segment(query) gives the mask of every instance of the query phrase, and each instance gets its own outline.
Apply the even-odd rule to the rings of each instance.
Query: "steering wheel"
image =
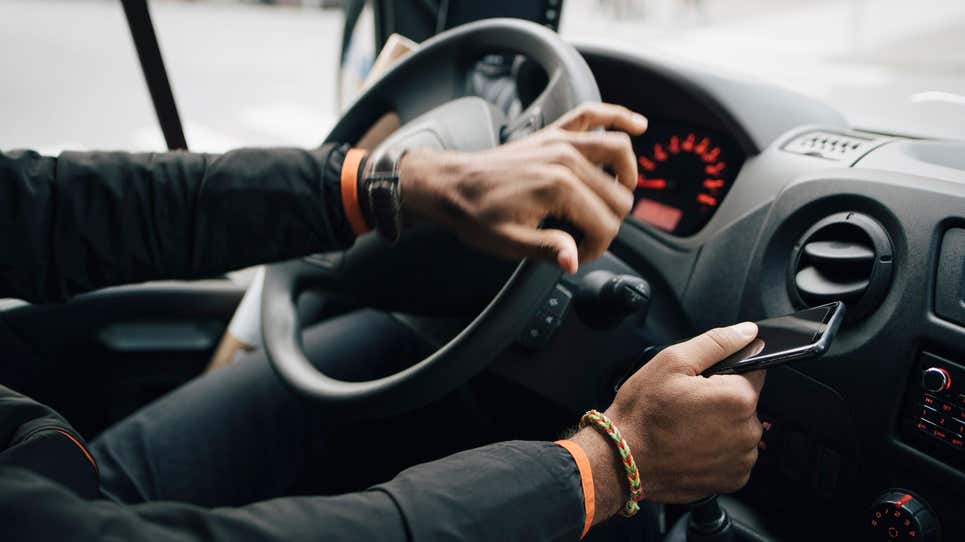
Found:
[[[354,417],[378,417],[416,408],[442,396],[478,373],[516,339],[561,276],[557,266],[523,260],[505,281],[499,263],[462,246],[452,235],[430,226],[407,231],[394,247],[371,235],[363,236],[346,252],[294,260],[270,266],[266,272],[262,301],[262,330],[268,358],[280,378],[297,392],[338,413]],[[393,110],[401,119],[402,127],[372,152],[373,156],[390,149],[424,147],[469,151],[490,148],[545,126],[581,103],[601,101],[599,91],[590,69],[577,51],[552,31],[534,23],[513,19],[490,19],[458,27],[426,41],[364,93],[330,133],[326,141],[354,142],[383,114]],[[352,382],[335,379],[318,371],[304,354],[296,302],[300,294],[308,289],[350,292],[370,306],[404,312],[450,314],[480,306],[480,295],[489,303],[461,330],[429,356],[400,372],[371,381]],[[544,70],[547,82],[544,91],[516,118],[509,122],[502,113],[480,98],[466,96],[471,68],[484,54],[506,53],[523,55]]]

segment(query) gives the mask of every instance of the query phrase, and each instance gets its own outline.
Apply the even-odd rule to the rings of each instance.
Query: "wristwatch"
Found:
[[[391,243],[397,242],[402,232],[402,197],[399,173],[401,160],[408,149],[402,148],[390,148],[371,155],[367,158],[360,181],[360,205],[369,224],[384,238]]]

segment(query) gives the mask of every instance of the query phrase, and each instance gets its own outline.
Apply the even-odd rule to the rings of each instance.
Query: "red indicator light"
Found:
[[[703,183],[704,187],[710,190],[717,190],[722,188],[725,184],[724,180],[720,179],[705,179]]]
[[[923,397],[923,402],[928,405],[934,405],[936,401],[935,400],[934,398],[926,395],[924,396]]]
[[[677,155],[680,151],[680,141],[678,136],[676,135],[671,137],[668,147],[670,152]]]
[[[698,202],[704,205],[712,206],[716,206],[718,203],[717,199],[710,195],[701,193],[702,194],[698,194],[696,198]]]
[[[951,405],[947,404],[942,404],[941,406],[941,410],[944,412],[951,412],[953,408]]]
[[[656,179],[650,179],[644,178],[642,175],[638,177],[638,181],[637,186],[640,188],[652,189],[661,190],[667,188],[667,180],[658,178]]]
[[[667,153],[664,149],[662,145],[658,143],[654,145],[654,157],[658,162],[662,162],[667,161],[669,157]]]
[[[644,156],[638,156],[638,162],[641,167],[642,168],[647,171],[652,171],[656,168],[656,164],[648,158]]]
[[[683,214],[681,210],[655,201],[644,198],[636,204],[631,213],[634,218],[647,222],[666,231],[673,231],[677,226],[681,219]]]
[[[698,145],[694,149],[695,154],[704,154],[711,143],[708,138],[703,138]]]
[[[690,133],[681,145],[682,149],[687,152],[692,152],[696,139],[695,133]]]
[[[709,163],[716,162],[719,157],[721,152],[719,147],[715,147],[715,148],[705,153],[701,156],[704,162]]]
[[[712,176],[717,176],[725,169],[726,165],[724,162],[719,162],[715,164],[705,166],[705,174]]]

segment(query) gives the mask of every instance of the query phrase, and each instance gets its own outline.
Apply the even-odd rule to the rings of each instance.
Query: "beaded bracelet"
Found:
[[[640,478],[638,469],[628,444],[622,436],[619,430],[607,416],[595,410],[590,410],[583,415],[580,421],[580,428],[592,425],[600,430],[613,440],[620,455],[630,486],[630,496],[620,513],[623,517],[633,517],[639,510],[638,501],[642,500],[645,496]]]

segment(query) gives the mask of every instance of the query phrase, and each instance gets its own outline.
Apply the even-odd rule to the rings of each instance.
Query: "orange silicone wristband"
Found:
[[[580,475],[584,501],[585,518],[582,532],[580,538],[582,539],[586,535],[593,523],[595,515],[595,492],[592,471],[590,463],[583,448],[575,442],[570,440],[560,440],[555,442],[569,452],[576,464]]]
[[[371,229],[364,219],[359,202],[358,185],[358,172],[360,164],[367,154],[365,150],[353,148],[348,150],[342,165],[340,180],[342,203],[346,218],[356,236],[367,233]]]

